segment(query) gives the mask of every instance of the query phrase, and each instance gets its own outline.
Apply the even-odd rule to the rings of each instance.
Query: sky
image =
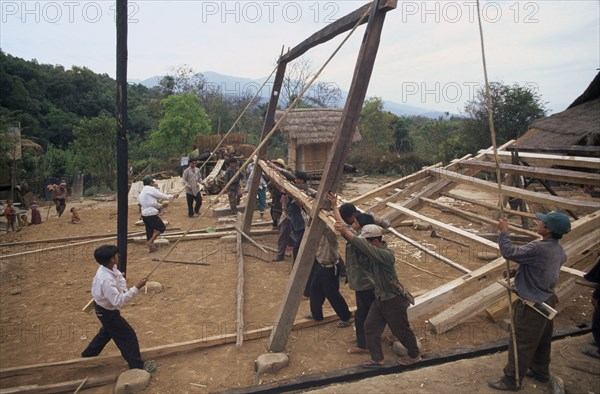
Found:
[[[292,48],[317,31],[368,2],[351,0],[241,1],[199,1],[129,0],[128,80],[138,80],[168,74],[175,68],[186,65],[198,72],[212,72],[253,79],[264,79],[271,73],[283,48]],[[463,112],[464,105],[485,82],[475,0],[443,1],[398,1],[397,8],[387,13],[376,61],[367,95],[433,111]],[[481,1],[481,10],[488,76],[490,80],[530,87],[540,95],[550,112],[560,112],[582,93],[597,73],[600,66],[600,0],[538,1]],[[115,1],[46,1],[0,0],[0,48],[6,53],[28,60],[35,59],[42,64],[85,66],[97,73],[105,73],[114,78],[116,67]],[[357,29],[321,74],[320,80],[348,91],[365,29],[364,25]],[[324,64],[348,33],[343,34],[305,54],[315,71]],[[243,90],[244,86],[226,86],[227,91]]]

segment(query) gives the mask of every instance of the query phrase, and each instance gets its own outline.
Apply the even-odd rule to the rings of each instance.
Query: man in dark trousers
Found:
[[[130,369],[143,369],[145,364],[142,360],[137,336],[134,330],[120,314],[120,309],[136,295],[147,282],[146,278],[139,280],[136,285],[128,289],[126,281],[122,274],[117,268],[119,254],[116,245],[102,245],[94,251],[94,257],[100,266],[93,280],[91,293],[94,299],[95,312],[102,325],[98,333],[82,353],[81,357],[91,357],[98,356],[111,339],[114,340],[123,357],[127,362]],[[149,362],[145,369],[150,373],[154,366]]]
[[[411,365],[420,361],[422,357],[419,350],[416,337],[410,326],[407,311],[410,303],[414,301],[410,294],[399,281],[396,273],[394,253],[387,248],[387,244],[383,239],[382,228],[374,224],[365,225],[362,229],[361,235],[357,236],[346,227],[343,222],[336,221],[335,228],[351,244],[367,256],[367,260],[358,260],[368,271],[374,282],[376,299],[372,304],[365,322],[365,328],[366,342],[372,359],[360,365],[367,368],[378,368],[384,365],[384,356],[381,344],[381,336],[387,323],[393,335],[407,348],[407,355],[397,360],[402,365]]]
[[[600,359],[600,260],[599,258],[596,264],[584,277],[586,280],[596,284],[595,290],[592,295],[592,304],[594,307],[592,322],[592,335],[594,340],[593,343],[595,349],[590,348],[583,351],[583,353],[593,358]]]
[[[309,288],[310,306],[311,314],[306,317],[319,321],[324,320],[322,307],[326,298],[338,316],[342,320],[336,325],[340,328],[350,327],[354,320],[346,302],[339,290],[339,274],[337,268],[339,258],[338,243],[337,236],[329,228],[325,228],[324,232],[316,252],[313,270],[309,278]]]
[[[500,230],[499,243],[501,253],[504,258],[519,264],[514,280],[515,290],[519,297],[513,304],[512,308],[518,360],[519,381],[516,380],[516,370],[512,335],[508,347],[508,362],[504,369],[504,375],[496,381],[488,381],[489,387],[499,390],[510,391],[518,391],[526,374],[541,382],[548,382],[550,378],[549,366],[550,362],[553,321],[547,318],[526,303],[545,303],[552,307],[556,306],[557,300],[554,289],[558,280],[561,266],[568,259],[559,241],[572,228],[569,219],[564,213],[554,211],[546,214],[535,213],[539,221],[537,233],[544,238],[540,241],[535,241],[522,246],[513,246],[509,236],[507,219],[500,219],[498,225]]]
[[[200,185],[202,182],[202,177],[200,171],[197,167],[197,158],[189,158],[189,167],[185,169],[182,175],[182,178],[186,186],[185,185],[186,198],[188,210],[188,217],[192,218],[192,217],[200,215],[200,211],[202,204],[202,198]]]

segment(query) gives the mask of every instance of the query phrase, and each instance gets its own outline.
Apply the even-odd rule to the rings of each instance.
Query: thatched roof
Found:
[[[600,72],[586,90],[567,110],[532,122],[527,133],[516,142],[517,146],[525,148],[557,148],[575,145],[589,146],[594,145],[600,145]]]
[[[31,150],[35,151],[39,153],[43,153],[43,147],[29,139],[21,139],[21,149],[24,150]]]
[[[310,108],[308,109],[295,109],[290,112],[280,127],[281,131],[288,140],[295,140],[296,145],[302,145],[326,143],[332,142],[339,127],[343,111],[342,109],[316,108]],[[353,136],[353,142],[360,141],[361,138],[358,127]],[[285,111],[277,110],[275,117],[277,122],[283,115]]]

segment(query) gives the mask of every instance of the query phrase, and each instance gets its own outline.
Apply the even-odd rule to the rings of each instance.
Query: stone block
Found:
[[[117,380],[115,387],[114,394],[132,394],[142,392],[146,388],[149,383],[151,375],[146,371],[142,369],[130,369],[122,373],[121,373]]]

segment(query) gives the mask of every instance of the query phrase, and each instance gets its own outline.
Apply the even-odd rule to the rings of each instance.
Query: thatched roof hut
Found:
[[[294,170],[299,170],[314,174],[320,174],[324,169],[328,154],[335,136],[340,124],[343,111],[342,109],[318,108],[311,108],[307,109],[293,109],[279,127],[288,142],[288,158],[290,167]],[[353,142],[360,141],[361,137],[357,128],[353,137]],[[279,122],[285,111],[281,110],[276,112],[275,119]]]
[[[29,150],[35,151],[35,152],[40,154],[44,153],[42,146],[28,139],[22,139],[21,142],[21,147],[22,151]]]
[[[519,149],[525,149],[554,150],[558,153],[561,149],[571,153],[577,153],[577,147],[580,147],[581,151],[594,152],[595,148],[591,150],[589,148],[600,145],[600,72],[598,74],[584,93],[578,98],[564,111],[532,122],[527,133],[520,138],[514,146]]]

